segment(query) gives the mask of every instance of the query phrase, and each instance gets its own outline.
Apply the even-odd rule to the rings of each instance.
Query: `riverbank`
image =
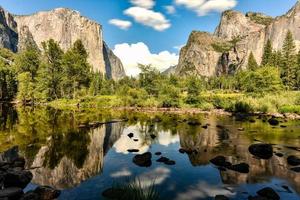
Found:
[[[250,115],[273,116],[280,118],[296,119],[300,119],[300,94],[299,90],[294,92],[283,92],[275,94],[270,94],[262,96],[255,96],[241,93],[207,92],[201,94],[201,103],[191,105],[184,102],[184,97],[181,98],[179,106],[173,107],[175,106],[164,107],[159,103],[160,99],[150,98],[138,103],[129,104],[124,97],[115,95],[106,95],[91,97],[89,96],[78,99],[61,99],[42,104],[61,110],[90,110],[90,111],[102,109],[106,110],[108,109],[122,111],[142,112],[151,113],[159,112],[181,114],[206,114],[229,115],[236,113],[245,113]]]

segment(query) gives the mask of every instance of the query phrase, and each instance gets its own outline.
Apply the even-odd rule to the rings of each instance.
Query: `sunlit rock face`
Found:
[[[11,49],[14,52],[18,51],[17,50],[18,41],[17,24],[15,21],[13,16],[9,13],[0,7],[0,25],[1,23],[0,30],[1,31],[0,38],[0,47],[5,48]]]
[[[39,151],[35,158],[31,167],[42,167],[32,170],[33,176],[32,182],[39,185],[47,185],[52,186],[56,188],[61,189],[71,188],[81,183],[81,182],[102,172],[104,163],[103,162],[104,157],[105,153],[109,150],[114,142],[119,138],[122,131],[122,125],[118,124],[113,125],[109,124],[93,130],[88,133],[89,140],[89,144],[87,146],[88,153],[84,159],[82,166],[78,167],[75,161],[65,156],[61,158],[57,166],[52,169],[44,164],[47,157],[47,153],[50,149],[52,145],[43,146]],[[82,151],[82,149],[78,149],[78,151]]]
[[[282,48],[287,31],[290,30],[294,36],[297,48],[299,49],[300,45],[300,32],[299,28],[300,18],[300,2],[298,1],[294,7],[285,15],[275,18],[270,17],[260,13],[250,13],[244,14],[237,11],[225,11],[222,15],[220,23],[213,34],[193,31],[190,36],[187,45],[181,49],[179,63],[176,69],[176,74],[193,74],[195,73],[202,76],[210,76],[219,75],[222,73],[232,73],[230,66],[234,68],[233,71],[239,69],[247,69],[248,59],[251,52],[255,55],[254,56],[258,63],[261,63],[264,47],[268,39],[272,41],[274,49],[278,50]],[[212,44],[216,43],[229,41],[239,36],[240,39],[235,48],[230,50],[227,55],[217,52],[212,48]],[[223,69],[221,68],[226,64],[227,69]]]
[[[103,31],[101,25],[83,16],[78,12],[73,10],[63,8],[59,8],[49,11],[38,12],[32,15],[20,16],[13,16],[1,8],[0,11],[0,24],[2,25],[1,29],[3,29],[2,34],[0,34],[0,46],[13,50],[14,52],[23,50],[28,43],[33,44],[42,49],[42,43],[50,39],[53,39],[59,43],[63,50],[69,49],[76,40],[80,39],[87,50],[89,56],[87,61],[93,66],[93,71],[105,74],[110,78],[117,79],[124,77],[125,73],[122,63],[105,44],[103,37]]]

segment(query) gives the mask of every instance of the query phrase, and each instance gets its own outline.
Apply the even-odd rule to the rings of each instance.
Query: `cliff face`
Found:
[[[63,49],[66,50],[71,47],[74,42],[79,39],[82,41],[89,54],[88,62],[93,66],[93,70],[97,72],[101,72],[105,74],[109,77],[117,79],[123,77],[125,74],[122,63],[104,44],[101,25],[82,16],[81,16],[79,12],[63,8],[59,8],[51,11],[39,12],[35,14],[26,16],[13,16],[9,14],[5,14],[6,21],[12,21],[9,25],[3,27],[11,27],[11,30],[15,30],[15,35],[5,36],[9,33],[9,29],[7,29],[6,34],[0,34],[4,38],[10,38],[3,41],[2,47],[3,46],[17,52],[17,47],[21,51],[27,43],[33,43],[41,49],[42,47],[42,42],[52,39],[58,42]],[[5,20],[1,20],[1,24],[6,25]],[[107,55],[104,55],[104,51],[111,52]],[[2,8],[1,13],[7,13]],[[108,59],[104,58],[108,55]]]
[[[221,73],[229,73],[238,69],[245,69],[247,66],[249,56],[252,51],[259,64],[261,62],[264,46],[269,38],[272,42],[275,50],[281,49],[283,44],[284,39],[287,32],[289,30],[293,33],[298,50],[300,46],[300,31],[299,27],[300,19],[300,3],[298,2],[287,14],[273,19],[270,17],[260,13],[250,13],[245,14],[235,11],[225,11],[222,15],[220,23],[213,34],[193,31],[190,36],[187,45],[181,49],[179,63],[175,73],[180,74],[184,71],[188,71],[190,73],[196,73],[202,76],[211,76],[218,75]],[[217,52],[212,46],[212,44],[229,42],[238,38],[238,39],[234,47],[227,52]]]
[[[5,48],[7,48],[15,52],[17,51],[18,38],[17,29],[17,25],[12,15],[4,10],[0,7],[0,47]]]

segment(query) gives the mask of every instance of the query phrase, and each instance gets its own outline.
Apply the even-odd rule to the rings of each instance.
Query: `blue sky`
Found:
[[[104,31],[104,37],[109,46],[121,55],[122,50],[132,49],[132,45],[136,45],[132,54],[140,52],[139,48],[147,52],[143,55],[150,54],[159,63],[162,56],[168,57],[174,60],[178,53],[178,49],[174,48],[186,43],[189,35],[192,30],[199,30],[213,32],[215,28],[219,23],[221,11],[230,8],[244,12],[251,11],[262,12],[272,16],[276,16],[281,15],[288,11],[298,0],[155,0],[57,0],[0,0],[0,5],[9,11],[15,14],[29,14],[43,10],[48,10],[59,7],[66,7],[80,11],[83,15],[96,21],[103,25]],[[116,44],[123,44],[123,46],[116,46],[120,49],[115,49]],[[169,5],[169,11],[165,8]],[[119,27],[112,24],[113,23],[119,25]],[[173,62],[167,63],[171,65]]]

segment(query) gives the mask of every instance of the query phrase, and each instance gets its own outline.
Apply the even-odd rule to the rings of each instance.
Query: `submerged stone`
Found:
[[[272,145],[268,144],[254,144],[252,145],[251,145],[248,149],[251,154],[259,158],[264,159],[270,159],[273,155],[273,149]]]
[[[155,155],[159,156],[159,155],[163,154],[160,152],[156,152]]]
[[[275,118],[273,117],[269,119],[268,122],[270,125],[275,126],[279,125],[279,121]]]
[[[161,157],[155,161],[160,162],[164,162],[162,163],[169,161],[170,159],[165,157]]]
[[[6,199],[10,200],[19,199],[23,194],[23,190],[21,188],[15,187],[8,187],[10,188],[1,189],[0,192],[0,198],[2,199]]]
[[[127,151],[131,153],[139,152],[139,150],[137,149],[128,149]]]
[[[167,160],[169,161],[164,162],[164,164],[169,165],[175,165],[176,163],[176,162],[172,160]]]
[[[229,198],[223,195],[216,195],[214,199],[217,200],[229,200]]]
[[[150,167],[152,164],[151,160],[152,156],[153,155],[149,152],[146,153],[134,156],[133,160],[133,164],[134,163],[139,166],[142,167]]]
[[[223,156],[218,156],[210,160],[211,163],[217,166],[220,166],[225,167],[227,165],[226,162],[226,158]]]
[[[4,187],[8,188],[9,187],[15,187],[22,188],[24,189],[31,180],[33,177],[32,173],[29,171],[8,171],[4,176]]]
[[[280,200],[280,196],[271,188],[269,187],[267,187],[262,189],[258,191],[257,190],[257,194],[262,197],[264,197],[268,199],[276,200]]]
[[[300,158],[299,158],[295,156],[289,156],[287,159],[288,164],[292,166],[295,166],[300,165]]]
[[[232,165],[228,167],[227,168],[234,171],[241,173],[249,173],[249,165],[246,163],[239,163],[241,164]]]
[[[34,193],[38,194],[41,200],[52,200],[58,198],[61,192],[60,190],[57,190],[51,187],[47,186],[41,186],[37,187],[34,191]]]

